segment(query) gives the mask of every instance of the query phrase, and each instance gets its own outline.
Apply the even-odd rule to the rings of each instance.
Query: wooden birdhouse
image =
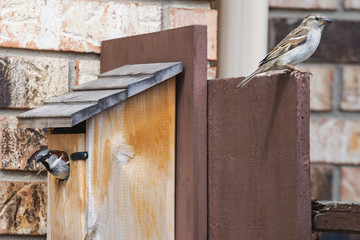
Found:
[[[182,62],[174,63],[160,63],[127,65],[101,74],[97,80],[74,87],[72,92],[46,101],[43,106],[19,115],[19,124],[23,127],[34,127],[51,128],[53,134],[49,135],[49,149],[66,151],[69,155],[76,152],[88,152],[88,160],[70,161],[70,178],[63,184],[49,173],[48,212],[48,234],[51,239],[81,239],[99,236],[103,239],[111,239],[111,235],[121,237],[136,236],[142,240],[146,233],[155,238],[166,238],[174,235],[174,204],[175,134],[175,76],[182,71]]]
[[[206,56],[206,26],[191,26],[182,28],[101,42],[101,72],[98,79],[75,87],[66,95],[47,100],[43,106],[26,112],[18,116],[20,127],[33,127],[49,128],[48,148],[65,151],[69,154],[86,151],[89,159],[70,161],[70,176],[66,182],[60,182],[48,173],[48,228],[47,233],[48,239],[201,239],[206,236],[207,208],[207,173],[206,101],[207,97],[206,74],[207,63]]]

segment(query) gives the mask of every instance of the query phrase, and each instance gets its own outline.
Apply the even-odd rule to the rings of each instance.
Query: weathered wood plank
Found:
[[[175,167],[175,77],[113,107],[93,117],[87,121],[87,140],[89,156],[87,168],[88,195],[89,205],[87,214],[88,218],[87,224],[89,239],[170,239],[174,239],[174,213],[175,195],[174,191],[175,179],[174,173]]]
[[[327,201],[312,201],[312,227],[313,231],[326,232],[338,232],[355,233],[360,234],[360,202],[349,202]]]
[[[209,240],[226,239],[266,239],[270,240],[287,239],[311,240],[311,205],[309,179],[310,166],[309,151],[309,78],[305,75],[291,76],[287,74],[256,77],[244,88],[240,89],[236,87],[242,78],[208,80],[208,110],[209,120],[208,124],[209,154]]]
[[[159,63],[139,64],[125,65],[125,66],[103,73],[98,76],[102,77],[117,76],[132,75],[150,75],[154,76],[156,83],[159,83],[182,72],[182,67],[183,67],[181,62],[169,62],[165,63]]]
[[[89,103],[87,104],[62,104],[44,105],[38,108],[31,110],[19,115],[18,118],[20,119],[27,118],[56,117],[71,117],[71,115],[85,109],[97,105],[93,103]]]
[[[126,65],[106,72],[102,73],[99,75],[100,77],[109,76],[114,76],[135,75],[141,75],[152,74],[150,75],[160,74],[160,72],[169,71],[171,72],[170,76],[172,76],[176,75],[182,71],[182,63],[180,62],[166,62],[164,63],[156,63],[140,64],[136,64]]]
[[[17,125],[21,128],[31,128],[35,126],[39,128],[47,128],[51,127],[62,128],[68,128],[72,126],[72,121],[71,117],[55,117],[57,118],[51,117],[46,118],[41,118],[29,117],[31,118],[27,118],[19,119],[19,125]]]
[[[59,184],[57,179],[50,174],[48,174],[48,198],[47,233],[48,239],[70,239],[85,239],[87,230],[86,227],[86,210],[87,206],[86,191],[86,161],[70,161],[70,175],[67,182]],[[86,139],[85,134],[59,134],[55,135],[49,135],[49,149],[53,149],[66,151],[69,155],[74,152],[86,151]]]
[[[84,91],[88,90],[109,89],[128,89],[128,97],[135,95],[178,74],[182,71],[182,62],[171,62],[169,63],[163,63],[141,64],[126,65],[107,72],[103,73],[99,75],[99,79],[77,86],[72,89],[75,91]]]
[[[127,89],[133,84],[141,82],[144,84],[148,85],[150,87],[155,85],[156,83],[153,75],[129,75],[127,76],[120,76],[100,77],[99,79],[82,84],[72,88],[73,91],[80,91],[97,90],[118,89]]]
[[[65,95],[50,99],[45,102],[45,104],[57,104],[61,103],[70,104],[77,104],[81,103],[85,104],[87,103],[91,104],[98,103],[104,105],[104,104],[109,105],[113,105],[122,101],[126,99],[126,91],[125,89],[121,90],[116,89],[114,90],[105,90],[89,91],[71,92]],[[103,106],[106,107],[108,106]]]
[[[71,127],[118,103],[122,102],[126,99],[150,88],[169,78],[174,76],[182,71],[182,62],[166,63],[146,64],[128,65],[103,74],[104,76],[94,81],[89,82],[73,88],[74,92],[69,93],[65,95],[51,99],[46,101],[44,106],[34,109],[19,115],[19,127]],[[56,118],[71,118],[72,121],[60,119]],[[117,74],[125,74],[123,77]],[[51,117],[55,121],[50,121]],[[138,74],[145,73],[142,75]]]
[[[19,127],[40,127],[44,128],[55,127],[71,127],[98,113],[102,111],[98,104],[91,103],[89,104],[54,104],[44,105],[40,107],[26,112],[17,116],[19,120]]]

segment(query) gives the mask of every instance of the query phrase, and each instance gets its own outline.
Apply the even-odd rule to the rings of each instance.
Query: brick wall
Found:
[[[124,1],[69,0],[65,1],[49,0],[23,1],[19,0],[9,1],[0,0],[0,164],[0,239],[44,239],[46,232],[46,172],[38,173],[40,166],[35,164],[33,154],[38,150],[47,147],[47,129],[18,129],[16,115],[25,111],[41,105],[45,99],[67,93],[71,87],[96,79],[99,70],[100,41],[107,39],[116,38],[157,31],[193,24],[208,24],[208,54],[209,66],[217,57],[217,10],[211,10],[209,1],[140,0]],[[216,68],[208,67],[209,77],[216,77]]]
[[[360,0],[308,0],[304,1],[290,0],[269,0],[270,9],[269,30],[269,49],[277,43],[289,32],[298,25],[302,18],[310,13],[317,12],[321,13],[335,21],[324,29],[319,48],[311,58],[299,68],[313,73],[311,80],[311,158],[312,166],[311,170],[312,192],[312,197],[321,200],[360,201],[360,149],[360,22]],[[339,236],[330,239],[341,239]],[[360,239],[354,236],[350,239]],[[324,234],[323,239],[327,239]]]

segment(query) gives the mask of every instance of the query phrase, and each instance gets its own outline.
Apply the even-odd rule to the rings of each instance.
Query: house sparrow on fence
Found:
[[[70,172],[70,164],[68,156],[66,152],[62,151],[46,149],[39,152],[39,153],[37,157],[36,162],[41,162],[47,170],[49,172],[55,177],[60,180],[65,181],[68,179]]]
[[[310,57],[316,50],[319,44],[324,26],[332,22],[333,21],[320,14],[315,15],[310,15],[305,18],[298,27],[291,32],[271,51],[267,55],[259,64],[258,69],[245,78],[237,87],[241,88],[247,84],[255,75],[272,70],[283,70],[295,72],[302,72],[293,66],[304,61]]]

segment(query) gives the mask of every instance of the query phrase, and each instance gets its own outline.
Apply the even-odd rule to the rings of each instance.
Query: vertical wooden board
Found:
[[[309,153],[309,78],[304,75],[296,75],[283,74],[254,78],[250,84],[241,89],[235,87],[243,78],[209,80],[209,106],[208,110],[209,118],[209,224],[209,239],[213,240],[224,239],[265,239],[269,240],[288,239],[311,239],[311,205],[309,179],[310,164]]]
[[[51,239],[55,240],[60,239],[84,239],[86,235],[86,209],[87,205],[86,194],[86,160],[72,161],[70,159],[70,175],[67,182],[59,184],[57,179],[50,174],[48,174],[48,200],[47,239]],[[52,149],[66,151],[69,156],[72,152],[86,151],[86,139],[85,134],[55,134],[53,135],[49,135],[48,142],[49,149]]]
[[[128,240],[135,239],[174,239],[174,211],[175,194],[174,190],[175,180],[174,176],[175,160],[175,77],[140,93],[88,120],[87,127],[89,152],[88,167],[88,198],[89,202],[88,215],[88,236],[97,239],[124,239]]]

